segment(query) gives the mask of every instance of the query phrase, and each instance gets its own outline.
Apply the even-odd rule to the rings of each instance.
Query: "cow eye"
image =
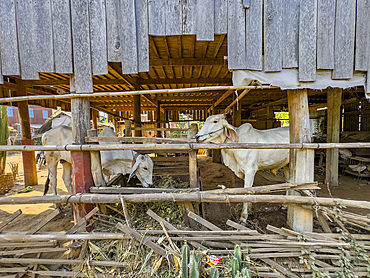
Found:
[[[215,120],[214,123],[217,123],[219,121]]]
[[[144,170],[148,170],[148,168],[146,167],[144,167]]]

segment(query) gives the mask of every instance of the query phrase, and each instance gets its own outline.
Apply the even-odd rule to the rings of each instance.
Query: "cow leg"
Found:
[[[73,194],[72,185],[72,167],[70,163],[66,162],[64,162],[63,165],[63,175],[62,177],[67,190],[69,194]]]
[[[285,180],[288,182],[289,180],[289,164],[283,167],[283,168]]]
[[[245,172],[244,184],[244,188],[249,188],[253,186],[254,178],[257,171],[257,163],[254,164],[256,165],[247,165]],[[248,216],[248,203],[243,203],[243,209],[241,215],[240,220],[242,223],[246,223]]]

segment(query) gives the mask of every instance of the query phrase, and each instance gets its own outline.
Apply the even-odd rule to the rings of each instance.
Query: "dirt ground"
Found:
[[[231,170],[224,165],[213,163],[211,158],[204,156],[199,156],[199,163],[202,186],[203,190],[209,190],[218,188],[221,184],[228,188],[243,187],[243,181],[235,176]],[[13,223],[6,227],[6,231],[26,231],[40,221],[47,215],[52,212],[53,207],[52,204],[39,204],[35,205],[0,205],[0,215],[1,219],[5,219],[11,214],[21,208],[23,214]],[[249,217],[249,221],[248,225],[258,229],[264,230],[267,224],[282,227],[286,226],[286,208],[278,204],[254,204]],[[341,184],[337,187],[331,187],[330,190],[333,197],[348,199],[370,201],[370,187],[369,180],[359,179],[349,176],[340,176],[339,180]],[[241,204],[213,204],[203,206],[205,217],[219,227],[226,228],[225,223],[229,218],[237,222],[242,208]],[[17,179],[16,186],[6,195],[19,196],[42,196],[44,187],[43,185],[47,177],[47,167],[43,166],[40,171],[37,172],[39,185],[33,186],[32,192],[22,193],[16,193],[23,188],[23,167],[20,153],[8,155],[7,162],[19,162],[19,175]],[[43,228],[40,232],[46,231],[65,232],[73,225],[73,220],[71,208],[67,206],[60,215]],[[254,186],[260,186],[285,182],[283,176],[276,176],[266,171],[261,171],[256,174]],[[321,197],[328,197],[330,196],[326,187],[323,183],[324,177],[315,173],[315,180],[319,182],[319,186],[323,189],[317,191],[317,195]],[[58,192],[61,196],[67,194],[67,191],[62,180],[62,168],[59,164],[58,171]],[[349,211],[360,214],[366,215],[367,210],[353,209],[349,209]],[[7,166],[6,172],[10,172],[9,166]],[[318,225],[314,226],[319,230]]]
[[[6,219],[11,214],[21,208],[23,214],[5,228],[6,231],[27,231],[46,216],[53,211],[53,204],[35,204],[29,205],[25,205],[0,205],[0,219]],[[39,185],[33,186],[32,191],[25,193],[16,193],[21,190],[24,189],[23,170],[22,158],[20,153],[16,153],[7,156],[7,162],[14,162],[18,163],[18,172],[19,174],[17,178],[15,187],[5,195],[8,196],[10,195],[20,197],[43,196],[44,186],[47,176],[47,166],[42,166],[41,170],[37,170],[38,181]],[[62,213],[47,224],[40,232],[52,231],[57,232],[64,232],[69,230],[73,225],[73,220],[72,211],[69,207],[64,209]],[[59,163],[58,170],[58,195],[67,195],[67,190],[64,185],[62,178],[62,167]],[[11,173],[9,166],[8,164],[6,167],[6,172]]]

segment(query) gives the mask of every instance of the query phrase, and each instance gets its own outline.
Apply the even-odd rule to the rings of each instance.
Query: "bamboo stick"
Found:
[[[195,139],[191,139],[171,138],[167,138],[147,137],[86,137],[85,139],[86,143],[110,142],[132,143],[134,142],[137,143],[196,143]],[[156,130],[154,129],[149,129],[152,130]]]
[[[178,151],[187,151],[203,149],[279,149],[322,149],[345,148],[370,148],[370,142],[364,142],[360,143],[297,143],[288,144],[255,143],[222,143],[218,144],[208,143],[168,144],[118,144],[96,145],[87,144],[83,145],[11,145],[13,146],[0,145],[0,151],[96,151],[119,150],[153,151],[151,152],[165,151],[169,152]]]
[[[125,240],[131,238],[120,233],[83,233],[75,234],[55,233],[51,232],[47,233],[33,234],[29,234],[14,232],[8,232],[6,233],[0,233],[0,241],[8,241],[6,242],[15,241],[20,241],[25,242],[36,241],[59,240],[63,241],[78,240]]]
[[[233,90],[246,89],[264,89],[277,88],[279,87],[267,86],[258,86],[258,88],[254,86],[209,86],[207,87],[195,87],[189,88],[167,89],[145,90],[126,91],[120,92],[111,92],[89,93],[74,94],[54,95],[34,95],[30,96],[16,97],[0,98],[0,103],[10,102],[27,101],[39,100],[54,99],[63,99],[84,98],[88,97],[92,98],[101,97],[126,96],[148,94],[176,93],[188,93],[206,91]]]
[[[254,203],[271,203],[294,204],[333,206],[340,202],[347,207],[370,209],[370,202],[364,201],[340,199],[336,198],[316,198],[300,196],[272,195],[241,195],[219,194],[208,193],[205,191],[200,192],[188,193],[135,194],[122,196],[127,203],[158,202],[168,201],[173,202],[200,202],[223,203],[247,202]],[[123,195],[111,194],[92,194],[86,193],[77,195],[49,196],[19,197],[0,197],[0,205],[9,204],[28,204],[51,203],[120,203],[120,197]]]
[[[0,258],[0,263],[9,264],[14,264],[12,263],[21,264],[34,264],[32,263],[51,265],[56,264],[77,265],[82,264],[80,265],[86,264],[94,266],[118,267],[123,267],[127,266],[127,263],[123,262],[107,261],[88,261],[82,260],[60,259],[47,259],[39,258],[41,259],[29,258]]]

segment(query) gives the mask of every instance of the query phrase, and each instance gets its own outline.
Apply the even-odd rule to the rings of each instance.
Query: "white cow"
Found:
[[[130,178],[135,175],[136,175],[144,187],[148,187],[152,185],[153,162],[148,155],[141,155],[134,151],[126,150],[120,150],[116,151],[101,151],[101,162],[104,178],[108,180],[109,176],[121,173],[124,174],[130,174]],[[46,183],[46,188],[49,179],[54,195],[57,195],[57,165],[59,161],[63,164],[63,174],[62,178],[69,193],[72,194],[72,177],[71,156],[70,151],[45,151],[45,157],[48,168],[48,179]],[[42,139],[43,145],[63,145],[72,144],[72,128],[65,126],[59,126],[43,134]],[[111,128],[106,127],[99,136],[112,137],[117,137]],[[92,169],[96,168],[92,159]],[[106,145],[110,143],[102,143]],[[45,193],[47,193],[47,188]]]
[[[251,124],[247,123],[242,125],[238,128],[234,127],[227,122],[225,115],[220,114],[208,117],[204,125],[196,136],[197,142],[227,143],[231,142],[250,143],[289,143],[289,128],[278,128],[263,130],[254,129]],[[289,150],[282,150],[270,149],[266,150],[258,149],[228,149],[226,150],[221,150],[223,160],[225,165],[229,167],[238,177],[244,179],[244,188],[252,187],[257,170],[268,169],[275,174],[283,166],[286,179],[288,179],[289,170],[288,166],[289,162]],[[248,203],[244,203],[243,210],[240,221],[246,222],[248,215]]]

